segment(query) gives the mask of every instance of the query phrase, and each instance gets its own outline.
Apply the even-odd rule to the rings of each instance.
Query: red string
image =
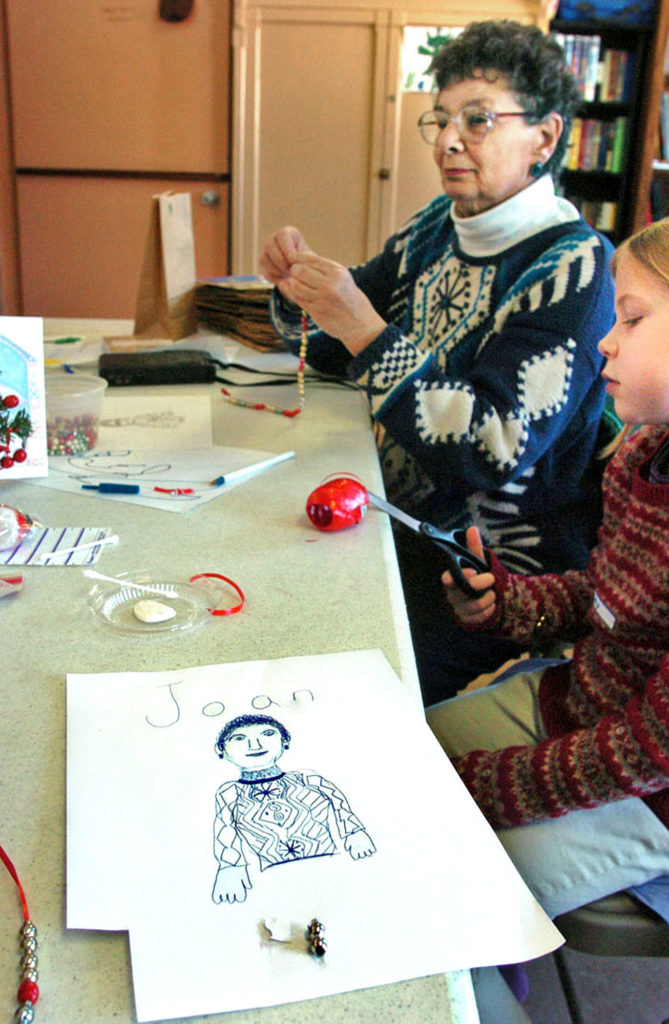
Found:
[[[0,844],[0,858],[6,867],[17,886],[22,906],[24,919],[26,922],[30,920],[25,894],[16,870],[11,860],[2,846]]]
[[[200,573],[190,578],[190,582],[194,582],[199,579],[206,578],[211,578],[221,580],[231,586],[240,597],[240,603],[228,609],[208,609],[209,613],[215,616],[225,616],[237,613],[241,611],[245,602],[245,597],[243,591],[234,581],[227,577],[216,573]]]

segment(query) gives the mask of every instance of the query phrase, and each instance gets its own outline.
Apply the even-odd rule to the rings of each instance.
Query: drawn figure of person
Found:
[[[295,770],[284,772],[276,764],[290,745],[290,733],[279,721],[267,715],[246,714],[229,721],[219,734],[215,746],[218,757],[232,761],[240,770],[239,779],[221,784],[215,797],[214,853],[218,866],[211,897],[215,903],[244,901],[252,884],[249,878],[247,850],[257,857],[261,871],[276,865],[302,859],[336,855],[339,851],[335,835],[354,860],[373,855],[376,851],[374,843],[350,807],[345,795],[332,783],[316,772]]]

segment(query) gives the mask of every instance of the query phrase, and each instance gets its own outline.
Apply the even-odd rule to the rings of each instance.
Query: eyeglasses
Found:
[[[452,116],[439,109],[430,110],[422,114],[417,122],[423,140],[430,145],[435,145],[441,132],[451,123],[455,126],[460,136],[464,141],[479,142],[486,136],[499,118],[518,116],[527,116],[524,111],[505,112],[499,113],[476,107],[466,107],[458,113]]]

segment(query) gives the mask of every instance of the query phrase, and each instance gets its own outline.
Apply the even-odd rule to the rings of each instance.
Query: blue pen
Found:
[[[81,489],[94,490],[102,493],[113,494],[140,494],[140,487],[136,484],[110,483],[101,483],[97,484],[83,484]]]

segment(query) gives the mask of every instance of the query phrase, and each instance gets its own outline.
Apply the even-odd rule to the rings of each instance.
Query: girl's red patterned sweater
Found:
[[[531,577],[511,574],[491,555],[497,595],[496,615],[484,628],[530,645],[541,619],[541,636],[575,643],[572,661],[544,671],[539,690],[540,707],[548,738],[533,747],[511,747],[492,752],[473,751],[453,762],[489,822],[496,827],[526,823],[632,796],[641,796],[669,829],[669,485],[649,483],[648,468],[668,428],[643,427],[620,447],[609,463],[604,480],[604,519],[587,570]]]

